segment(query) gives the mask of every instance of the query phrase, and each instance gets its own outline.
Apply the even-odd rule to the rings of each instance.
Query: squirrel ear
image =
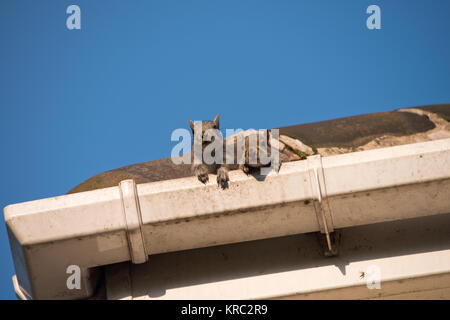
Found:
[[[219,128],[219,114],[217,114],[213,122],[214,122],[215,125],[218,130]]]
[[[192,131],[193,133],[194,131],[194,124],[190,119],[189,121],[190,127]]]

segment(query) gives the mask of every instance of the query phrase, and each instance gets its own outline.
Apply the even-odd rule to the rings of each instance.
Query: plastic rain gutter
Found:
[[[99,274],[97,267],[130,260],[134,263],[143,263],[153,254],[318,231],[327,232],[346,227],[446,213],[450,213],[450,138],[432,141],[325,157],[311,156],[307,160],[284,163],[279,173],[270,173],[262,182],[239,171],[231,171],[229,188],[224,190],[218,187],[213,176],[205,186],[193,177],[135,185],[132,180],[122,181],[119,186],[10,205],[4,208],[5,217],[16,273],[13,279],[17,295],[23,299],[70,299],[87,298],[93,294]],[[79,266],[81,273],[81,289],[67,289],[70,265]]]

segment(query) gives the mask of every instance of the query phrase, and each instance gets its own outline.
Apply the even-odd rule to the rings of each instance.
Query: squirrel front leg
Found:
[[[217,182],[219,186],[223,189],[227,188],[229,179],[228,172],[229,171],[227,167],[226,166],[222,166],[218,169],[217,174]]]
[[[194,163],[193,168],[194,175],[196,175],[199,181],[205,184],[206,183],[209,181],[208,170],[208,169],[205,164],[195,164]]]

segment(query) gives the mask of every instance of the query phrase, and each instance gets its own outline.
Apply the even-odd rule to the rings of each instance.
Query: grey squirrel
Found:
[[[217,174],[217,183],[223,189],[228,187],[229,176],[228,174],[229,170],[241,169],[244,173],[248,174],[256,168],[260,168],[270,166],[278,173],[280,166],[278,155],[273,153],[273,147],[278,147],[273,142],[273,138],[279,139],[272,136],[271,130],[264,130],[260,131],[252,130],[242,131],[237,134],[226,139],[222,139],[218,135],[214,136],[214,140],[208,135],[211,131],[219,132],[219,115],[217,115],[213,121],[201,121],[194,124],[190,119],[189,122],[193,135],[192,160],[197,156],[198,161],[192,161],[192,171],[199,181],[206,184],[209,180],[208,173]],[[219,163],[215,162],[211,163],[206,162],[203,155],[210,144],[217,141],[215,139],[221,139],[221,144],[223,158],[217,156],[223,160]],[[201,145],[201,154],[195,152],[194,148],[194,144]],[[215,149],[210,155],[215,156]],[[237,150],[241,147],[241,153]],[[232,161],[229,160],[232,156]],[[240,161],[238,158],[240,154]]]

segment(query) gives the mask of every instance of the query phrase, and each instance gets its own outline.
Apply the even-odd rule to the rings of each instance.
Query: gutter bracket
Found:
[[[126,229],[129,251],[132,263],[137,264],[148,262],[148,254],[145,245],[144,237],[142,233],[142,220],[138,196],[136,188],[136,183],[132,178],[127,180],[124,180],[119,183],[119,188],[121,196],[122,208],[126,224]]]
[[[312,196],[314,206],[320,231],[325,237],[321,237],[320,241],[319,241],[324,250],[325,256],[334,256],[338,254],[338,248],[340,237],[340,233],[336,232],[333,225],[331,210],[328,200],[325,178],[322,163],[321,155],[314,155],[307,158],[307,162]]]
[[[19,283],[16,275],[15,274],[12,278],[13,285],[16,296],[21,300],[31,300],[32,298],[27,294],[25,290],[22,289]]]

